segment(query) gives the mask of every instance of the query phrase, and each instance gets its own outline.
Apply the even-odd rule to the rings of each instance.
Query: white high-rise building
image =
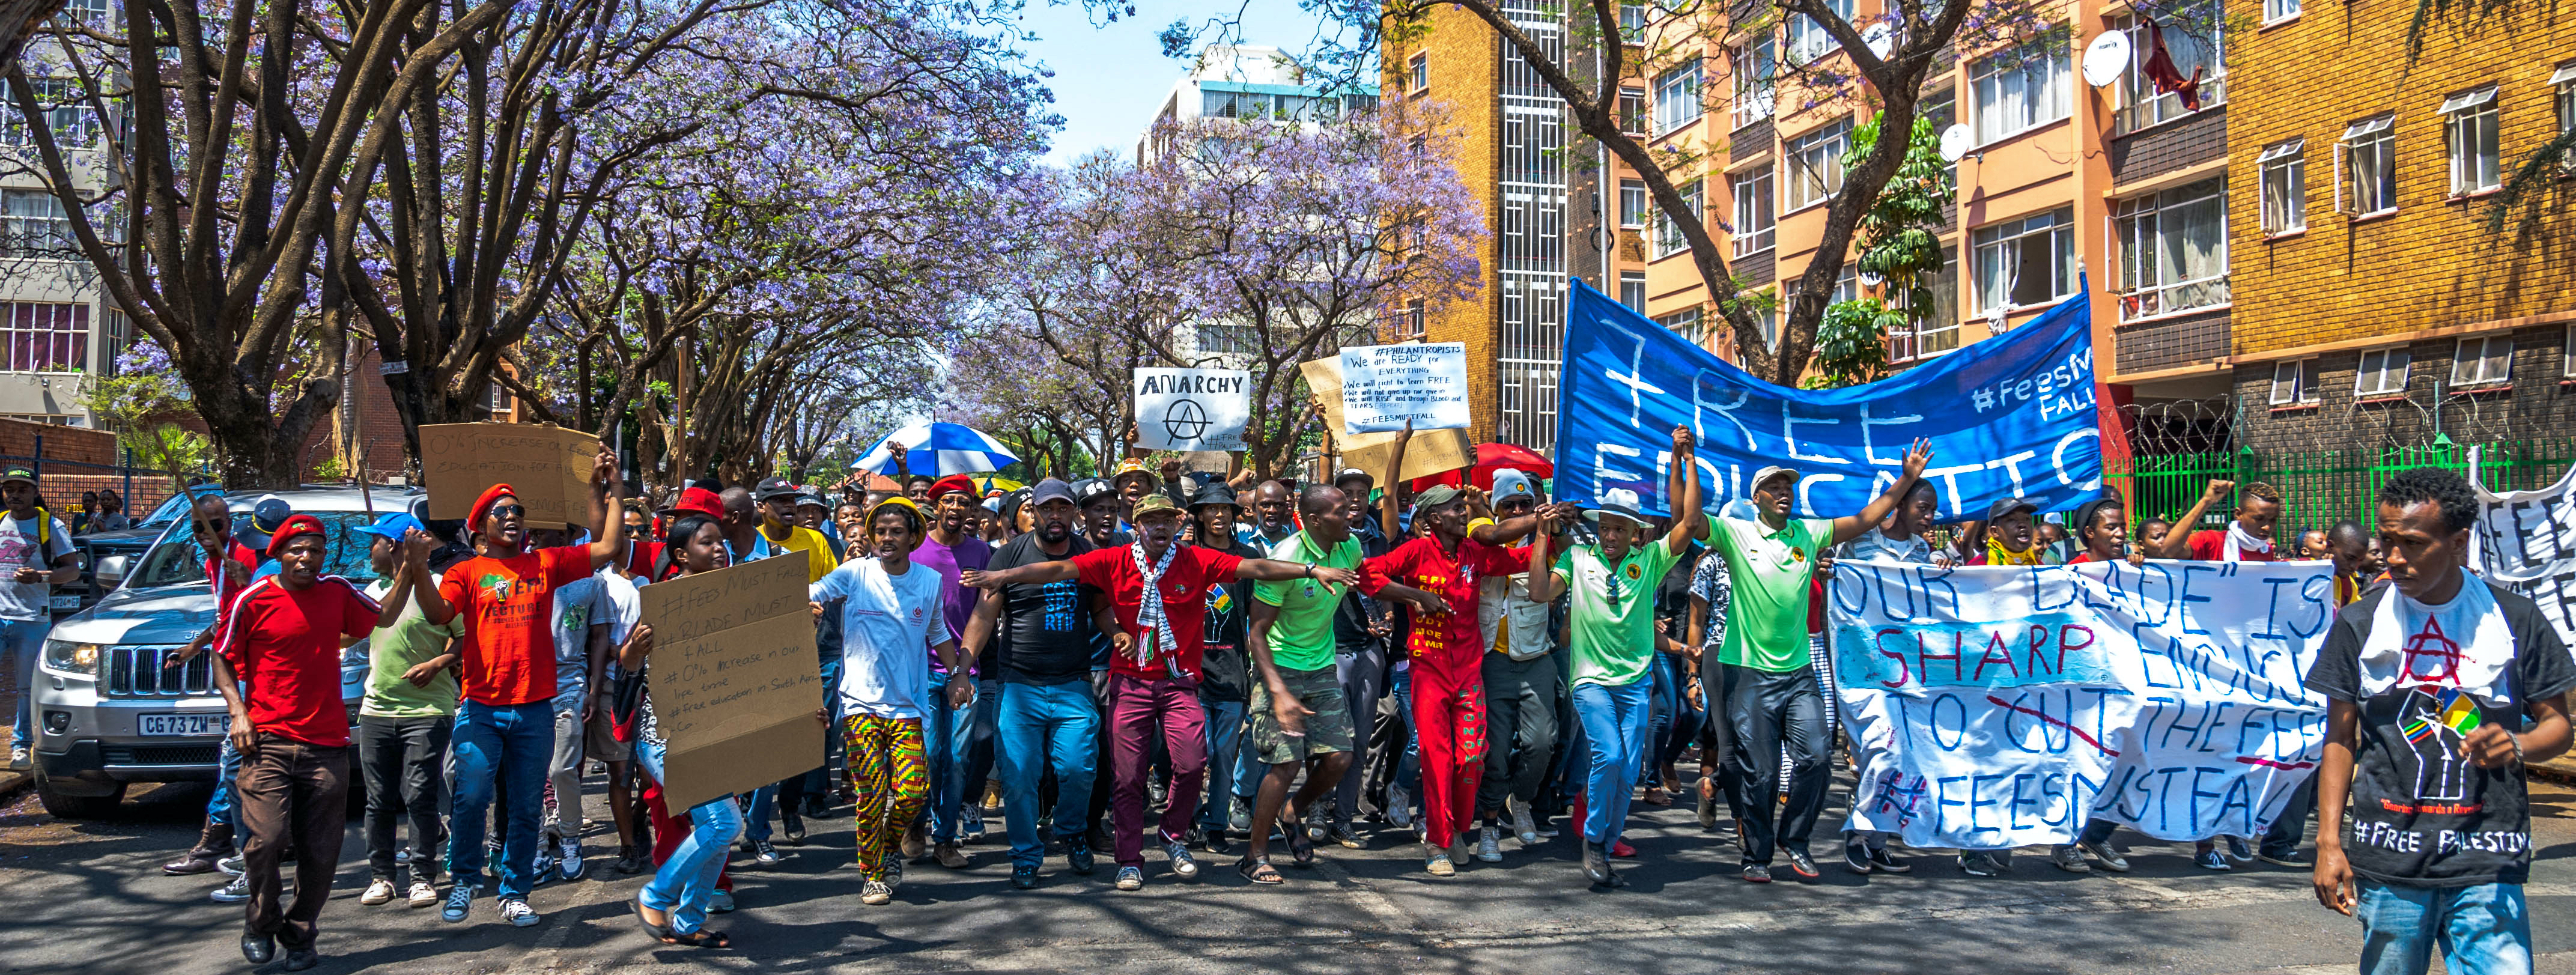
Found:
[[[82,396],[88,376],[112,374],[115,359],[130,337],[127,320],[106,298],[92,266],[78,252],[63,203],[44,178],[31,129],[14,104],[0,106],[0,417],[76,426],[93,425]],[[46,121],[84,196],[95,196],[109,173],[101,126],[65,80],[33,78],[39,100],[53,106]],[[58,16],[104,25],[108,15],[106,0],[72,0]],[[93,223],[103,235],[122,231],[101,211],[93,211]],[[41,37],[30,42],[28,54],[51,53],[53,40]],[[30,56],[28,68],[44,62]]]
[[[1214,43],[1208,44],[1188,71],[1175,81],[1169,94],[1138,138],[1135,160],[1141,165],[1150,162],[1160,149],[1154,132],[1162,126],[1209,118],[1309,123],[1348,110],[1374,112],[1377,106],[1377,87],[1372,84],[1327,85],[1311,78],[1276,46]]]

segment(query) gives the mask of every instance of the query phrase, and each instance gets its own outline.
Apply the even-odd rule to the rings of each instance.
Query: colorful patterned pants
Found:
[[[856,713],[845,716],[842,725],[849,781],[856,798],[857,861],[866,880],[886,880],[888,862],[911,823],[919,817],[927,801],[930,786],[925,757],[922,721]]]

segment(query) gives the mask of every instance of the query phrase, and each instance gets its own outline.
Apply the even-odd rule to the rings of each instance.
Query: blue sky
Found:
[[[1061,164],[1105,146],[1127,157],[1166,93],[1187,67],[1185,62],[1163,57],[1156,35],[1179,17],[1205,28],[1211,18],[1241,16],[1244,43],[1276,45],[1293,53],[1305,49],[1314,39],[1319,21],[1289,0],[1196,0],[1132,0],[1138,13],[1104,26],[1094,26],[1094,15],[1078,1],[1031,0],[1020,24],[1040,39],[1023,44],[1030,57],[1054,70],[1055,111],[1066,119],[1048,160]]]

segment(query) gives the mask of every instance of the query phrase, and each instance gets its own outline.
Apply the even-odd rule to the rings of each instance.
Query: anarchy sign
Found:
[[[1249,372],[1234,370],[1171,368],[1138,368],[1133,370],[1134,410],[1139,446],[1149,450],[1201,451],[1229,451],[1246,449],[1243,437],[1249,414]]]

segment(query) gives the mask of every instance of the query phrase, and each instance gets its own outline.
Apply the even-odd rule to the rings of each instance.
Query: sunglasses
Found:
[[[525,505],[515,504],[496,505],[488,510],[488,516],[500,518],[524,517],[527,511]]]

